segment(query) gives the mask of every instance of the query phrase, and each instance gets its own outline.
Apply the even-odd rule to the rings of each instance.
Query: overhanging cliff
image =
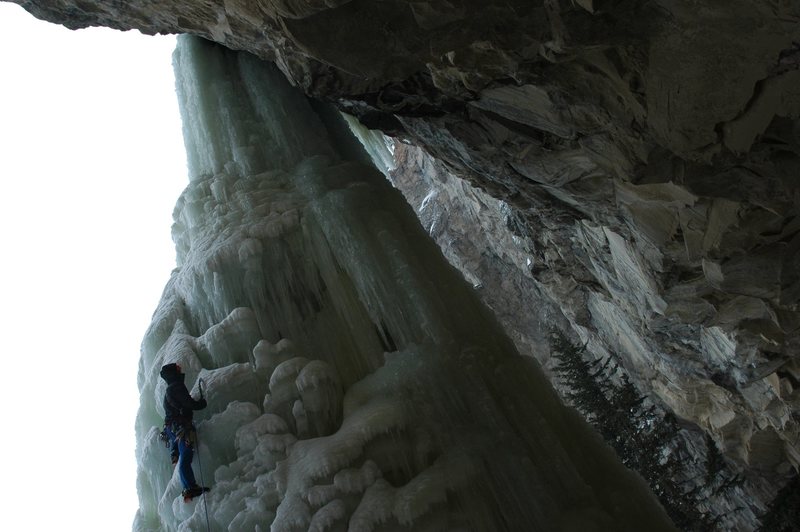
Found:
[[[613,358],[645,394],[686,423],[685,428],[705,432],[748,480],[753,509],[740,519],[752,526],[754,516],[800,463],[798,416],[800,298],[800,182],[800,45],[800,2],[740,0],[724,2],[656,1],[510,1],[506,2],[306,1],[245,2],[18,2],[37,16],[74,27],[98,24],[153,32],[190,32],[274,61],[291,82],[313,96],[330,101],[368,125],[424,150],[398,143],[396,178],[452,260],[479,289],[521,348],[548,364],[548,329],[555,325],[585,345],[590,358]]]

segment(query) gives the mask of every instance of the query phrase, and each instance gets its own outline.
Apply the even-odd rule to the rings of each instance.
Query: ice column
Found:
[[[173,232],[179,264],[168,283],[143,343],[139,378],[141,405],[137,421],[140,508],[133,529],[197,531],[206,527],[204,502],[183,503],[179,481],[157,436],[162,422],[160,366],[176,360],[186,369],[188,386],[204,378],[209,408],[198,413],[199,451],[205,483],[213,487],[206,499],[211,530],[249,531],[340,530],[671,530],[667,518],[638,477],[629,472],[573,412],[562,407],[534,362],[518,355],[491,316],[421,228],[409,206],[372,165],[337,113],[292,89],[274,66],[187,36],[179,41],[175,62],[191,181],[175,207]]]

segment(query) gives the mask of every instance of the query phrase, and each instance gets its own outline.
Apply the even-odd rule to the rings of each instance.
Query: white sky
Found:
[[[0,295],[0,379],[0,531],[80,530],[105,531],[130,530],[136,508],[134,420],[138,406],[137,375],[140,343],[176,259],[170,233],[172,207],[188,179],[170,59],[175,37],[152,37],[103,29],[73,31],[37,20],[16,5],[0,2]]]

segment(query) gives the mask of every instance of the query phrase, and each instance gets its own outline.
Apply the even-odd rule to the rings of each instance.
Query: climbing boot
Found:
[[[184,499],[184,502],[190,502],[194,498],[206,492],[210,491],[210,488],[206,487],[198,486],[193,487],[189,488],[183,490],[182,495]]]

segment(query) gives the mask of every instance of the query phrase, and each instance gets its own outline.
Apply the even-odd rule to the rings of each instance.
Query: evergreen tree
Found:
[[[696,482],[688,476],[687,460],[683,457],[678,436],[680,429],[673,415],[661,414],[655,406],[646,404],[646,398],[639,393],[626,374],[609,357],[602,362],[585,360],[585,347],[573,343],[560,331],[554,331],[551,346],[556,363],[554,369],[563,385],[569,389],[564,394],[567,402],[581,412],[615,450],[625,465],[638,472],[649,484],[676,526],[682,530],[701,531],[718,529],[717,519],[698,510],[698,503],[710,496],[734,488],[742,480],[733,475],[710,437],[706,436],[707,458],[704,482]]]
[[[796,474],[778,493],[769,506],[766,512],[761,518],[760,532],[795,532],[800,530],[800,477]]]

